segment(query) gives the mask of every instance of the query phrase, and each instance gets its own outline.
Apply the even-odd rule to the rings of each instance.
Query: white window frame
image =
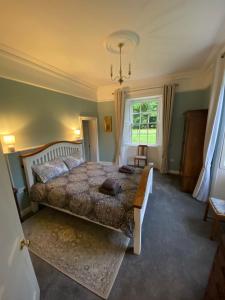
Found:
[[[149,146],[153,147],[157,147],[161,145],[162,143],[162,95],[156,95],[152,96],[137,98],[133,98],[128,100],[128,108],[127,106],[128,113],[127,117],[129,124],[129,140],[127,144],[131,146],[137,146],[138,144],[139,143],[136,144],[132,143],[132,137],[131,133],[132,127],[132,105],[135,103],[140,103],[153,100],[156,101],[158,101],[158,108],[157,123],[156,121],[157,127],[157,140],[155,144],[146,144]]]

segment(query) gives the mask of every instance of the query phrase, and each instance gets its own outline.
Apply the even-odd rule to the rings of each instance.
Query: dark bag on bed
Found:
[[[135,170],[133,170],[135,169],[129,166],[123,165],[123,166],[119,168],[119,172],[122,173],[133,174]]]
[[[114,196],[121,192],[122,190],[121,186],[120,186],[116,180],[109,178],[108,179],[107,178],[99,188],[99,192],[103,193],[104,194]]]

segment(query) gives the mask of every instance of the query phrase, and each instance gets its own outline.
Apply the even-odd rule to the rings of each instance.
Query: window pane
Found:
[[[157,142],[157,128],[150,128],[148,131],[148,144],[156,144]]]
[[[140,134],[140,144],[148,144],[148,135],[146,134]]]
[[[148,110],[148,102],[143,102],[141,105],[141,112],[147,112]]]
[[[139,124],[134,124],[133,123],[132,128],[138,130],[139,128]]]
[[[155,116],[151,115],[149,119],[149,123],[157,122],[157,116]]]
[[[158,101],[149,101],[148,104],[148,111],[155,112],[159,111],[158,110]]]
[[[140,114],[133,114],[133,124],[138,124],[139,127],[140,121]]]
[[[149,128],[154,129],[152,128],[157,128],[157,123],[150,123],[149,126]]]
[[[135,129],[133,125],[132,127],[131,134],[131,140],[133,144],[139,144],[139,126],[137,129],[135,126]]]
[[[147,134],[148,124],[140,124],[140,129],[145,131],[143,131],[141,132]]]
[[[148,124],[141,124],[140,127],[140,143],[147,144],[148,144]]]
[[[139,113],[140,111],[140,107],[141,107],[140,103],[135,103],[132,105],[132,109],[133,113]]]
[[[149,114],[141,114],[141,123],[143,124],[147,124],[149,121]]]

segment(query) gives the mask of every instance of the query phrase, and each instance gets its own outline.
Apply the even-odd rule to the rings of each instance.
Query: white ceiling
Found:
[[[126,64],[130,59],[133,67],[132,79],[138,80],[180,72],[195,70],[202,68],[216,43],[216,37],[223,27],[225,19],[225,0],[115,0],[56,0],[52,1],[40,0],[0,0],[0,43],[24,53],[32,57],[61,70],[75,78],[100,86],[111,83],[109,76],[109,67],[112,61],[117,64],[119,56],[108,53],[103,46],[104,39],[113,32],[119,30],[131,30],[137,32],[140,37],[140,44],[133,54],[124,60]]]

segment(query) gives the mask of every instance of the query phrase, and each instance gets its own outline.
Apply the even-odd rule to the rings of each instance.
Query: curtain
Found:
[[[115,108],[115,138],[116,142],[115,157],[115,163],[119,165],[122,165],[123,161],[123,134],[124,124],[125,104],[126,92],[124,88],[115,90],[114,94]]]
[[[160,172],[163,173],[168,173],[168,151],[170,135],[171,126],[172,120],[173,106],[175,91],[176,85],[174,84],[172,85],[164,85],[163,90],[163,132],[162,137],[163,135],[162,148],[162,158]]]
[[[225,58],[219,57],[217,60],[214,77],[211,93],[211,97],[210,102],[205,137],[203,159],[203,165],[197,184],[193,193],[193,197],[200,201],[206,202],[208,199],[210,189],[211,181],[211,167],[216,146],[218,135],[222,115],[222,110],[224,98],[225,72]]]

